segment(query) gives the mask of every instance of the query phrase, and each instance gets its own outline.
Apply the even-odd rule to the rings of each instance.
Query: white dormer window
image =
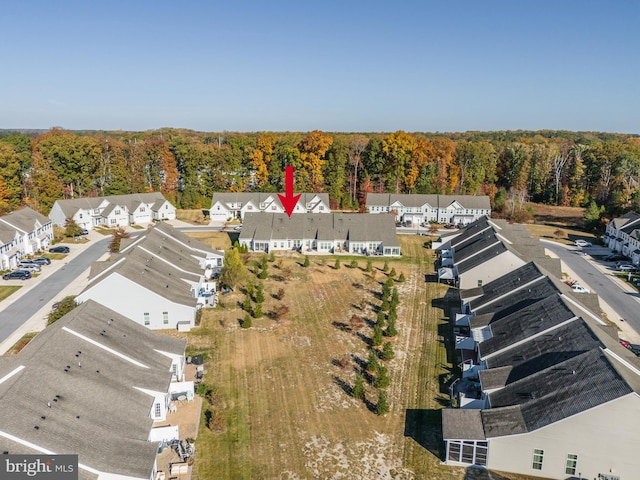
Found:
[[[140,212],[142,213],[146,211],[145,207],[140,207]]]
[[[114,212],[116,215],[120,215],[121,214],[121,210],[115,210]]]
[[[247,208],[247,210],[252,210],[252,205],[248,205]]]
[[[272,210],[276,210],[276,206],[275,205],[271,207]]]

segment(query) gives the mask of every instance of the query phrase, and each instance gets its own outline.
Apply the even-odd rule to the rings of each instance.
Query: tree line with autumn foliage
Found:
[[[205,133],[179,129],[165,129],[142,132],[83,132],[54,129],[41,133],[0,132],[0,212],[5,213],[25,204],[47,215],[56,199],[156,191],[160,191],[179,208],[208,208],[214,191],[283,191],[284,166],[295,166],[295,191],[328,191],[332,208],[363,209],[367,192],[489,195],[496,213],[516,219],[523,214],[526,201],[569,206],[605,206],[607,214],[614,215],[630,209],[640,209],[640,138],[636,135],[589,132],[544,131],[471,132],[446,134],[394,132],[390,133],[265,132],[253,133]]]

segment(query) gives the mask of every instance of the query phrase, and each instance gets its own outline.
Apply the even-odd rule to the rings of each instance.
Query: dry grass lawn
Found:
[[[373,258],[374,273],[365,272],[366,258],[358,258],[359,268],[347,268],[353,257],[343,258],[341,269],[333,269],[335,257],[311,256],[311,267],[302,268],[303,256],[282,255],[269,265],[270,278],[264,280],[266,299],[262,310],[267,314],[280,302],[291,309],[285,320],[275,321],[267,316],[253,320],[253,327],[245,330],[239,326],[245,313],[239,307],[245,297],[240,291],[222,296],[225,307],[205,311],[201,327],[187,334],[190,353],[204,352],[209,356],[205,381],[219,393],[215,408],[204,404],[198,440],[195,479],[305,479],[309,478],[388,479],[445,479],[481,478],[462,469],[442,466],[439,457],[442,448],[440,410],[449,398],[440,391],[440,381],[451,369],[443,336],[449,328],[442,309],[432,307],[432,300],[444,297],[447,287],[433,283],[425,283],[425,274],[433,273],[432,252],[422,247],[426,237],[406,236],[401,238],[404,255],[402,259],[389,261],[389,266],[407,277],[406,283],[396,283],[400,299],[397,324],[398,336],[392,340],[396,358],[386,363],[391,379],[388,391],[390,413],[381,417],[374,413],[378,395],[372,385],[366,385],[366,401],[355,400],[348,394],[366,358],[382,285],[388,276],[382,271],[384,259]],[[227,423],[226,432],[217,434],[207,428],[204,421],[207,409],[221,411]],[[350,331],[350,319],[354,313],[368,322],[360,331]],[[285,290],[285,297],[278,301],[273,295],[280,287]],[[248,264],[254,271],[258,257],[252,257]]]
[[[583,239],[592,242],[596,241],[594,235],[583,231],[583,219],[585,209],[580,207],[564,207],[530,203],[534,213],[534,223],[526,226],[532,236],[554,240],[560,243],[572,244],[578,239]]]

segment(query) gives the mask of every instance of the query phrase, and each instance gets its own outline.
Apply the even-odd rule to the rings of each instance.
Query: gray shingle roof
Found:
[[[146,193],[138,193],[123,195],[117,195],[98,197],[90,197],[71,199],[57,200],[56,202],[60,207],[67,218],[73,217],[79,209],[86,209],[90,210],[97,209],[105,199],[111,204],[125,206],[131,211],[135,209],[141,203],[153,204],[152,210],[157,210],[166,200],[161,192],[148,192]]]
[[[480,372],[483,388],[497,388],[514,382],[559,363],[572,357],[604,345],[582,319],[578,320],[552,330],[545,334],[489,358],[485,359],[488,369]]]
[[[625,395],[633,391],[618,373],[600,349],[592,349],[530,375],[490,394],[491,411],[498,410],[502,407],[518,406],[527,431],[532,431]],[[485,425],[485,432],[488,437],[497,436],[491,432],[490,423]],[[520,418],[514,418],[516,424]]]
[[[154,465],[157,445],[146,441],[153,423],[149,416],[153,398],[138,388],[166,392],[171,378],[171,359],[157,350],[183,354],[185,346],[184,340],[159,335],[92,301],[87,301],[36,336],[11,362],[0,363],[0,378],[10,371],[13,365],[24,365],[24,369],[0,385],[0,424],[3,431],[46,449],[59,453],[78,453],[80,462],[98,470],[147,479]],[[123,355],[147,367],[139,366],[112,352]]]
[[[361,214],[309,214],[288,216],[283,214],[247,213],[244,218],[240,239],[248,241],[262,241],[299,239],[336,240],[358,242],[373,242],[382,241],[385,247],[396,247],[400,246],[395,230],[395,221],[391,215]]]
[[[482,286],[484,294],[480,297],[469,302],[473,311],[480,309],[485,305],[498,299],[531,282],[544,276],[540,269],[532,261],[515,270],[502,276],[495,280]]]
[[[476,409],[442,409],[443,437],[446,439],[485,440],[484,430],[481,415],[481,411]]]
[[[573,311],[567,307],[559,295],[555,294],[541,299],[515,312],[494,321],[489,325],[493,337],[480,343],[479,350],[483,357],[490,355],[518,342],[545,331],[559,324],[576,317]]]
[[[198,258],[206,258],[206,252],[214,252],[207,245],[189,238],[166,223],[161,222],[154,227],[149,229],[124,247],[119,254],[113,254],[107,266],[97,266],[92,268],[90,278],[99,277],[85,288],[85,292],[112,273],[117,273],[141,285],[147,289],[174,302],[192,307],[196,306],[197,300],[191,292],[191,285],[186,281],[198,283],[204,271],[199,262]],[[110,267],[113,267],[101,277],[99,274]]]
[[[14,211],[1,217],[2,221],[3,227],[8,224],[24,232],[29,233],[37,229],[35,227],[37,221],[42,226],[51,223],[51,220],[47,217],[35,211],[28,207],[25,207]]]

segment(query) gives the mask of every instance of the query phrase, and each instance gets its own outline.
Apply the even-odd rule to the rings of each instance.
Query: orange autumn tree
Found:
[[[300,158],[302,162],[302,166],[308,176],[309,182],[308,187],[313,191],[322,191],[324,184],[324,180],[322,170],[325,162],[324,157],[329,148],[333,143],[332,137],[318,130],[310,132],[298,143],[297,147],[300,152]]]
[[[382,149],[388,163],[386,168],[389,172],[389,177],[394,181],[395,187],[395,193],[400,193],[400,182],[405,179],[406,171],[409,164],[415,143],[413,136],[401,130],[390,134],[382,140]]]
[[[268,132],[258,135],[255,148],[249,154],[253,164],[255,179],[255,187],[259,189],[268,184],[269,180],[269,169],[277,140],[277,136],[272,133]]]

